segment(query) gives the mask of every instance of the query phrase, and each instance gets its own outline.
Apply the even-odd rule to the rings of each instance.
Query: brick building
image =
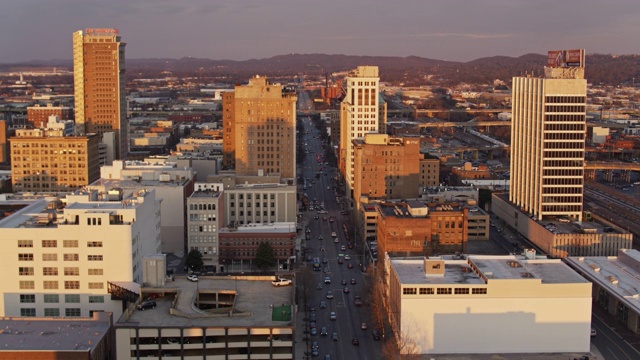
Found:
[[[30,125],[36,128],[45,128],[47,123],[50,116],[54,115],[59,117],[59,119],[66,120],[73,120],[73,110],[68,107],[57,106],[53,106],[53,104],[47,104],[46,106],[42,106],[36,105],[31,107],[27,107],[27,119]]]

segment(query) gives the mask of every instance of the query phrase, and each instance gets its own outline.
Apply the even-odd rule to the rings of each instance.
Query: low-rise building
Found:
[[[224,198],[219,191],[204,190],[202,191],[194,191],[187,200],[187,245],[188,251],[197,250],[201,252],[205,272],[216,272],[219,264],[219,243],[218,234],[224,223],[222,218],[223,200]]]
[[[388,306],[387,313],[397,341],[414,345],[419,354],[466,354],[590,352],[591,303],[592,285],[558,259],[539,259],[534,256],[528,259],[511,255],[507,256],[462,256],[408,259],[392,259],[387,257],[385,266],[388,274]]]

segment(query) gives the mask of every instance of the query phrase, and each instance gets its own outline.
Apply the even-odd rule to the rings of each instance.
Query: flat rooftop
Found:
[[[174,178],[170,181],[148,180],[141,179],[140,181],[132,180],[106,179],[98,179],[86,187],[90,188],[99,186],[103,186],[107,189],[120,188],[138,188],[142,189],[150,187],[181,187],[185,185],[190,180],[186,179],[182,179],[177,181]]]
[[[570,283],[586,283],[587,281],[559,259],[525,259],[521,256],[511,255],[470,255],[463,259],[452,256],[441,256],[445,264],[445,270],[444,275],[424,275],[424,258],[398,259],[392,259],[391,263],[403,284],[486,284],[484,277],[490,280],[511,279],[540,279],[541,283],[565,284]],[[434,261],[439,258],[429,258]]]
[[[164,287],[142,287],[142,293],[145,298],[153,294],[166,294],[155,298],[158,307],[143,311],[135,310],[128,320],[119,319],[118,323],[123,326],[130,322],[142,327],[152,327],[235,326],[292,326],[293,322],[286,322],[272,321],[272,308],[291,304],[293,297],[293,286],[274,287],[271,283],[273,277],[248,277],[239,276],[237,280],[233,277],[213,276],[209,277],[205,276],[199,278],[198,282],[190,282],[183,276],[177,276],[173,281],[168,281]],[[229,316],[230,307],[219,309],[216,314],[209,314],[195,307],[194,302],[199,292],[202,297],[208,296],[213,297],[216,293],[221,297],[235,298],[235,304],[233,308],[233,316]],[[177,295],[177,301],[173,312],[180,315],[172,315],[170,311],[172,302]]]
[[[34,318],[0,318],[0,348],[4,351],[54,351],[90,351],[100,342],[109,331],[111,324],[110,313],[103,313],[103,317],[99,315],[94,319]]]
[[[235,228],[224,228],[220,229],[220,233],[266,233],[264,232],[273,233],[296,233],[296,222],[277,222],[275,223],[255,223],[243,225],[240,225]]]

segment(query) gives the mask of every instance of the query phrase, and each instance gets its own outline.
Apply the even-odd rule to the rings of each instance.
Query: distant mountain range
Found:
[[[486,83],[498,79],[510,82],[512,77],[527,73],[540,74],[546,63],[546,55],[528,54],[517,57],[498,56],[482,58],[467,62],[446,61],[417,57],[361,56],[316,54],[291,54],[262,59],[253,59],[241,61],[207,59],[187,57],[179,59],[126,59],[127,73],[128,78],[146,78],[163,77],[170,73],[179,77],[195,76],[200,77],[223,78],[234,81],[242,81],[251,76],[258,74],[274,77],[291,77],[297,74],[314,75],[320,76],[324,74],[354,69],[359,65],[375,65],[379,67],[382,81],[412,85],[424,84],[428,77],[434,84],[453,85],[460,83]],[[590,83],[616,85],[633,83],[637,79],[640,83],[640,55],[618,55],[588,54],[586,58],[586,77]],[[0,71],[54,67],[72,69],[72,60],[41,60],[15,64],[0,65]]]

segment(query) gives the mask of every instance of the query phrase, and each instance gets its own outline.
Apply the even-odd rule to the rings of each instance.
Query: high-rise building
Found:
[[[296,139],[295,134],[296,112],[295,108],[297,99],[295,92],[291,91],[279,84],[272,84],[264,77],[257,76],[249,80],[248,85],[235,86],[235,92],[227,92],[223,94],[223,126],[224,130],[223,149],[223,163],[225,167],[234,168],[237,175],[250,175],[254,176],[277,175],[281,178],[296,179]]]
[[[122,42],[117,29],[101,28],[89,28],[84,33],[80,30],[73,33],[74,87],[76,128],[79,134],[90,133],[101,134],[111,132],[115,133],[114,159],[126,159],[128,151],[128,131],[126,111],[125,88],[125,56],[124,49],[126,44]]]
[[[354,166],[354,155],[353,140],[357,138],[363,138],[365,133],[375,133],[379,131],[380,114],[378,66],[359,66],[346,79],[346,95],[341,104],[340,113],[340,141],[339,164],[340,170],[345,181],[346,191],[349,206],[354,206],[353,200],[354,196],[353,192]]]
[[[513,78],[512,102],[511,159],[510,169],[511,175],[509,199],[512,203],[538,220],[542,220],[543,216],[567,216],[579,221],[582,220],[584,165],[586,122],[586,81],[584,77],[584,50],[571,50],[567,51],[550,51],[544,77],[525,76]]]

